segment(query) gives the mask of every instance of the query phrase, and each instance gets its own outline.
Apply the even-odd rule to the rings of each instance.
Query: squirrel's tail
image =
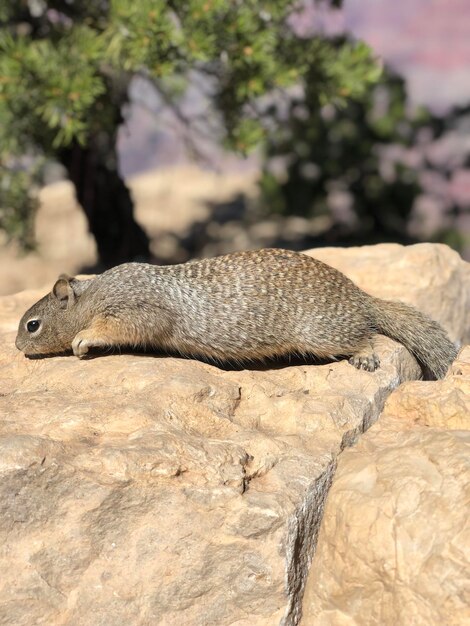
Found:
[[[425,371],[426,377],[443,378],[457,354],[457,350],[448,337],[446,331],[437,323],[411,306],[398,302],[374,298],[376,313],[375,325],[378,332],[400,342],[413,354]]]

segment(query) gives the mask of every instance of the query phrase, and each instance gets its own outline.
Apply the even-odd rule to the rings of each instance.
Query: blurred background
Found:
[[[47,285],[61,273],[95,272],[128,260],[171,263],[243,249],[274,245],[298,250],[318,246],[346,246],[390,242],[445,242],[470,260],[470,6],[467,0],[409,0],[391,3],[386,0],[301,1],[155,0],[21,0],[0,4],[0,294]]]

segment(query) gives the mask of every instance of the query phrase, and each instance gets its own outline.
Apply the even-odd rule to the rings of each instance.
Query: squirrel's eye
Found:
[[[26,325],[28,332],[32,333],[36,332],[39,328],[40,327],[40,323],[39,320],[30,320]]]

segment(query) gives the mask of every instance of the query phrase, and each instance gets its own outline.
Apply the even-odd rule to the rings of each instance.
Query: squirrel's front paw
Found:
[[[89,343],[86,338],[82,337],[80,332],[76,336],[72,342],[72,349],[75,356],[82,358],[88,353],[90,347]]]
[[[86,357],[92,347],[97,347],[103,343],[95,338],[91,338],[87,332],[88,331],[82,331],[76,335],[72,343],[72,348],[74,355],[80,358]]]

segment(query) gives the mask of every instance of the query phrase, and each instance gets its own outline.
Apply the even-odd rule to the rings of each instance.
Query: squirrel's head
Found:
[[[80,296],[90,284],[90,280],[80,281],[65,275],[61,275],[54,285],[52,291],[28,309],[21,319],[19,325],[15,344],[18,349],[24,352],[25,356],[59,354],[71,350],[71,343],[77,333],[81,330],[80,326],[82,322],[79,307]]]

